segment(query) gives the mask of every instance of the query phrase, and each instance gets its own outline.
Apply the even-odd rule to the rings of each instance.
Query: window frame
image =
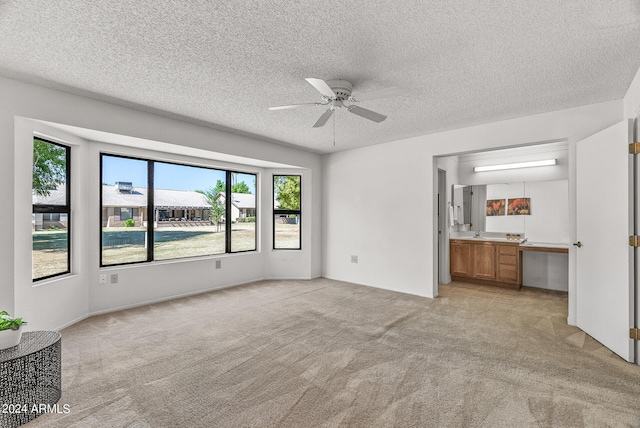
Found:
[[[103,186],[102,181],[104,164],[103,159],[105,156],[122,158],[146,162],[147,166],[147,180],[149,180],[149,174],[150,162],[149,160],[131,156],[100,152],[100,166],[99,170],[100,178],[99,196],[100,210],[99,231],[99,236],[100,268],[107,268],[117,266],[133,265],[153,261],[149,258],[152,253],[150,248],[153,244],[153,234],[149,235],[147,232],[147,243],[146,260],[142,260],[115,264],[104,264],[103,257],[103,251],[104,247],[103,234],[102,217],[105,212],[108,217],[110,211],[103,206]],[[114,207],[114,218],[116,214],[116,209],[119,207]],[[148,194],[147,205],[149,202],[149,196]],[[149,188],[149,181],[146,186]],[[149,213],[150,209],[147,209],[147,213]]]
[[[302,194],[302,174],[273,174],[272,179],[272,191],[274,204],[272,218],[273,233],[272,240],[272,249],[277,251],[284,250],[291,250],[298,251],[302,250],[302,201],[303,203]],[[300,182],[300,192],[299,197],[300,207],[298,210],[282,209],[276,209],[275,204],[275,194],[276,186],[275,188],[276,177],[298,177]],[[298,247],[282,247],[276,248],[276,215],[298,215],[299,221],[299,238]]]
[[[232,251],[232,227],[226,227],[227,219],[231,219],[232,209],[232,198],[233,174],[254,175],[256,184],[255,193],[255,205],[254,209],[257,214],[258,191],[257,187],[258,179],[258,173],[243,172],[235,170],[226,170],[226,176],[225,211],[225,223],[226,245],[226,253],[233,254],[237,254],[250,252],[254,252],[258,250],[258,232],[257,215],[256,220],[254,234],[254,249]],[[232,221],[228,224],[232,225]]]
[[[232,227],[227,227],[227,223],[231,217],[232,210],[231,205],[232,201],[231,194],[231,178],[233,174],[253,175],[258,183],[258,173],[233,170],[210,166],[199,165],[140,157],[101,152],[100,157],[100,261],[100,267],[104,268],[143,263],[162,262],[194,258],[214,257],[229,254],[237,254],[258,251],[258,226],[256,221],[254,240],[254,248],[247,250],[232,251],[231,240]],[[155,194],[154,171],[156,163],[220,171],[225,173],[225,238],[225,252],[202,255],[192,255],[158,260],[154,260],[154,232]],[[102,214],[104,210],[102,188],[104,156],[131,159],[147,163],[147,211],[145,219],[147,223],[147,256],[146,260],[104,265],[103,260],[103,239]],[[257,206],[258,190],[256,185],[255,194],[256,204],[255,210],[257,214]]]
[[[42,142],[54,145],[65,149],[65,205],[37,204],[32,203],[32,214],[61,214],[63,213],[67,215],[67,265],[65,271],[36,278],[33,277],[33,265],[32,268],[32,283],[53,278],[71,273],[71,256],[72,250],[71,245],[72,241],[71,237],[72,233],[71,198],[71,147],[67,145],[40,137],[34,135],[33,139]],[[32,239],[32,255],[33,253],[33,237]]]

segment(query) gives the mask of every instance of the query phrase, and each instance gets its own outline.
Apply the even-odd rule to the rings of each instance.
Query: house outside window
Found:
[[[120,208],[120,215],[119,217],[121,221],[124,221],[132,218],[132,209],[131,209],[127,207],[124,207]]]

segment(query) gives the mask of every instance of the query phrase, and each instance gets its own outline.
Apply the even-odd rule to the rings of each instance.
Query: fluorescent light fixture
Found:
[[[474,167],[474,172],[481,172],[502,170],[533,167],[557,165],[557,159],[547,159],[549,160],[544,160],[525,162],[506,164],[499,165],[481,166]]]

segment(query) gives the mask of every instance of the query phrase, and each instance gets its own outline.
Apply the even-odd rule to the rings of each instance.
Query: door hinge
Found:
[[[640,142],[636,142],[634,143],[630,143],[629,146],[629,153],[632,154],[640,154]]]
[[[629,245],[633,247],[640,247],[640,236],[635,235],[629,237]]]
[[[633,340],[640,340],[640,329],[638,328],[631,328],[630,331],[630,338]]]

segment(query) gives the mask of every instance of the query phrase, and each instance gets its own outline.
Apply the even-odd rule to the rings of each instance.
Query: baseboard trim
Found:
[[[352,280],[347,280],[339,278],[331,277],[333,276],[322,275],[321,277],[331,280],[341,282],[374,288],[390,291],[403,294],[431,299],[438,296],[431,297],[427,295],[412,293],[405,291],[394,289],[376,285],[364,283],[356,282]]]
[[[60,326],[53,329],[53,331],[57,331],[58,332],[62,330],[86,319],[90,317],[92,315],[86,314],[64,324]]]
[[[215,287],[174,295],[135,303],[102,310],[94,311],[89,312],[86,318],[120,311],[144,306],[152,304],[164,302],[211,292],[239,286],[265,280],[263,277]]]

